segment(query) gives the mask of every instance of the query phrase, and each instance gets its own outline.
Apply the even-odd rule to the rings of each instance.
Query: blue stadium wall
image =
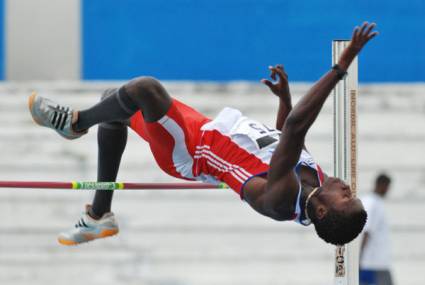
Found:
[[[82,2],[82,78],[87,80],[108,79],[126,79],[140,75],[152,75],[161,79],[174,80],[258,80],[266,74],[268,64],[284,63],[292,81],[315,81],[331,64],[331,39],[349,37],[354,26],[365,20],[376,21],[381,34],[360,57],[360,80],[364,82],[412,82],[425,81],[425,0],[401,0],[358,1],[349,0],[294,1],[260,0],[91,0]]]

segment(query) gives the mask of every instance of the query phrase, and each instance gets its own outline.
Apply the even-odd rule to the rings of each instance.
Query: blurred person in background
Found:
[[[390,269],[390,252],[389,229],[387,218],[385,210],[384,200],[389,190],[391,182],[391,178],[385,174],[381,174],[376,178],[374,190],[362,199],[365,208],[368,214],[368,218],[363,233],[363,238],[361,243],[360,262],[360,285],[393,285]]]

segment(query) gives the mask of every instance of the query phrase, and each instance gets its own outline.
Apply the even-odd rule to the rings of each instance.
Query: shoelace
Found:
[[[55,129],[58,129],[63,130],[69,115],[70,115],[69,110],[70,110],[69,107],[66,107],[58,105],[55,107],[51,107],[54,111],[54,113],[51,122]]]
[[[75,228],[84,227],[88,228],[88,227],[83,218],[82,218],[77,222],[79,223],[75,224]]]

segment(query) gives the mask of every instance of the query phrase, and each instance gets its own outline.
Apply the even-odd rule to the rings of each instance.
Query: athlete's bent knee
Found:
[[[141,110],[144,118],[148,122],[154,122],[163,117],[167,113],[169,109],[172,104],[172,99],[160,82],[154,78],[150,77],[140,77],[130,81],[125,86],[124,84],[124,89],[128,95]]]
[[[169,96],[160,82],[156,79],[152,77],[139,77],[132,80],[125,85],[125,89],[130,96],[137,99],[146,99],[150,100],[153,97],[159,99],[163,99],[169,97]]]
[[[162,86],[158,80],[152,77],[138,77],[128,82],[125,86],[126,91],[132,96],[143,96],[155,94],[157,90],[161,89],[163,87]]]

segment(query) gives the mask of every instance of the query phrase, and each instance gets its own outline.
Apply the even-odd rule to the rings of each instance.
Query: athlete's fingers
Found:
[[[279,80],[286,81],[286,75],[284,71],[282,71],[284,70],[280,68],[276,68],[276,73],[277,73],[279,78],[281,79]]]
[[[271,70],[270,77],[274,80],[276,80],[276,70],[273,66],[269,66],[270,72]]]
[[[368,36],[375,27],[376,25],[375,23],[371,23],[367,28],[363,34],[364,36]]]
[[[370,40],[376,36],[380,34],[378,33],[380,32],[376,31],[372,33],[367,36],[367,40],[369,41]]]
[[[277,69],[282,71],[282,73],[287,80],[287,74],[283,65],[281,64],[279,64],[277,65],[276,66]]]
[[[284,71],[284,66],[281,64],[277,64],[276,67],[276,69],[280,69]]]
[[[266,79],[263,79],[260,81],[271,89],[273,88],[273,83],[270,81]]]
[[[368,26],[370,24],[366,21],[362,24],[359,34],[359,36],[361,36],[365,33],[364,32]]]

